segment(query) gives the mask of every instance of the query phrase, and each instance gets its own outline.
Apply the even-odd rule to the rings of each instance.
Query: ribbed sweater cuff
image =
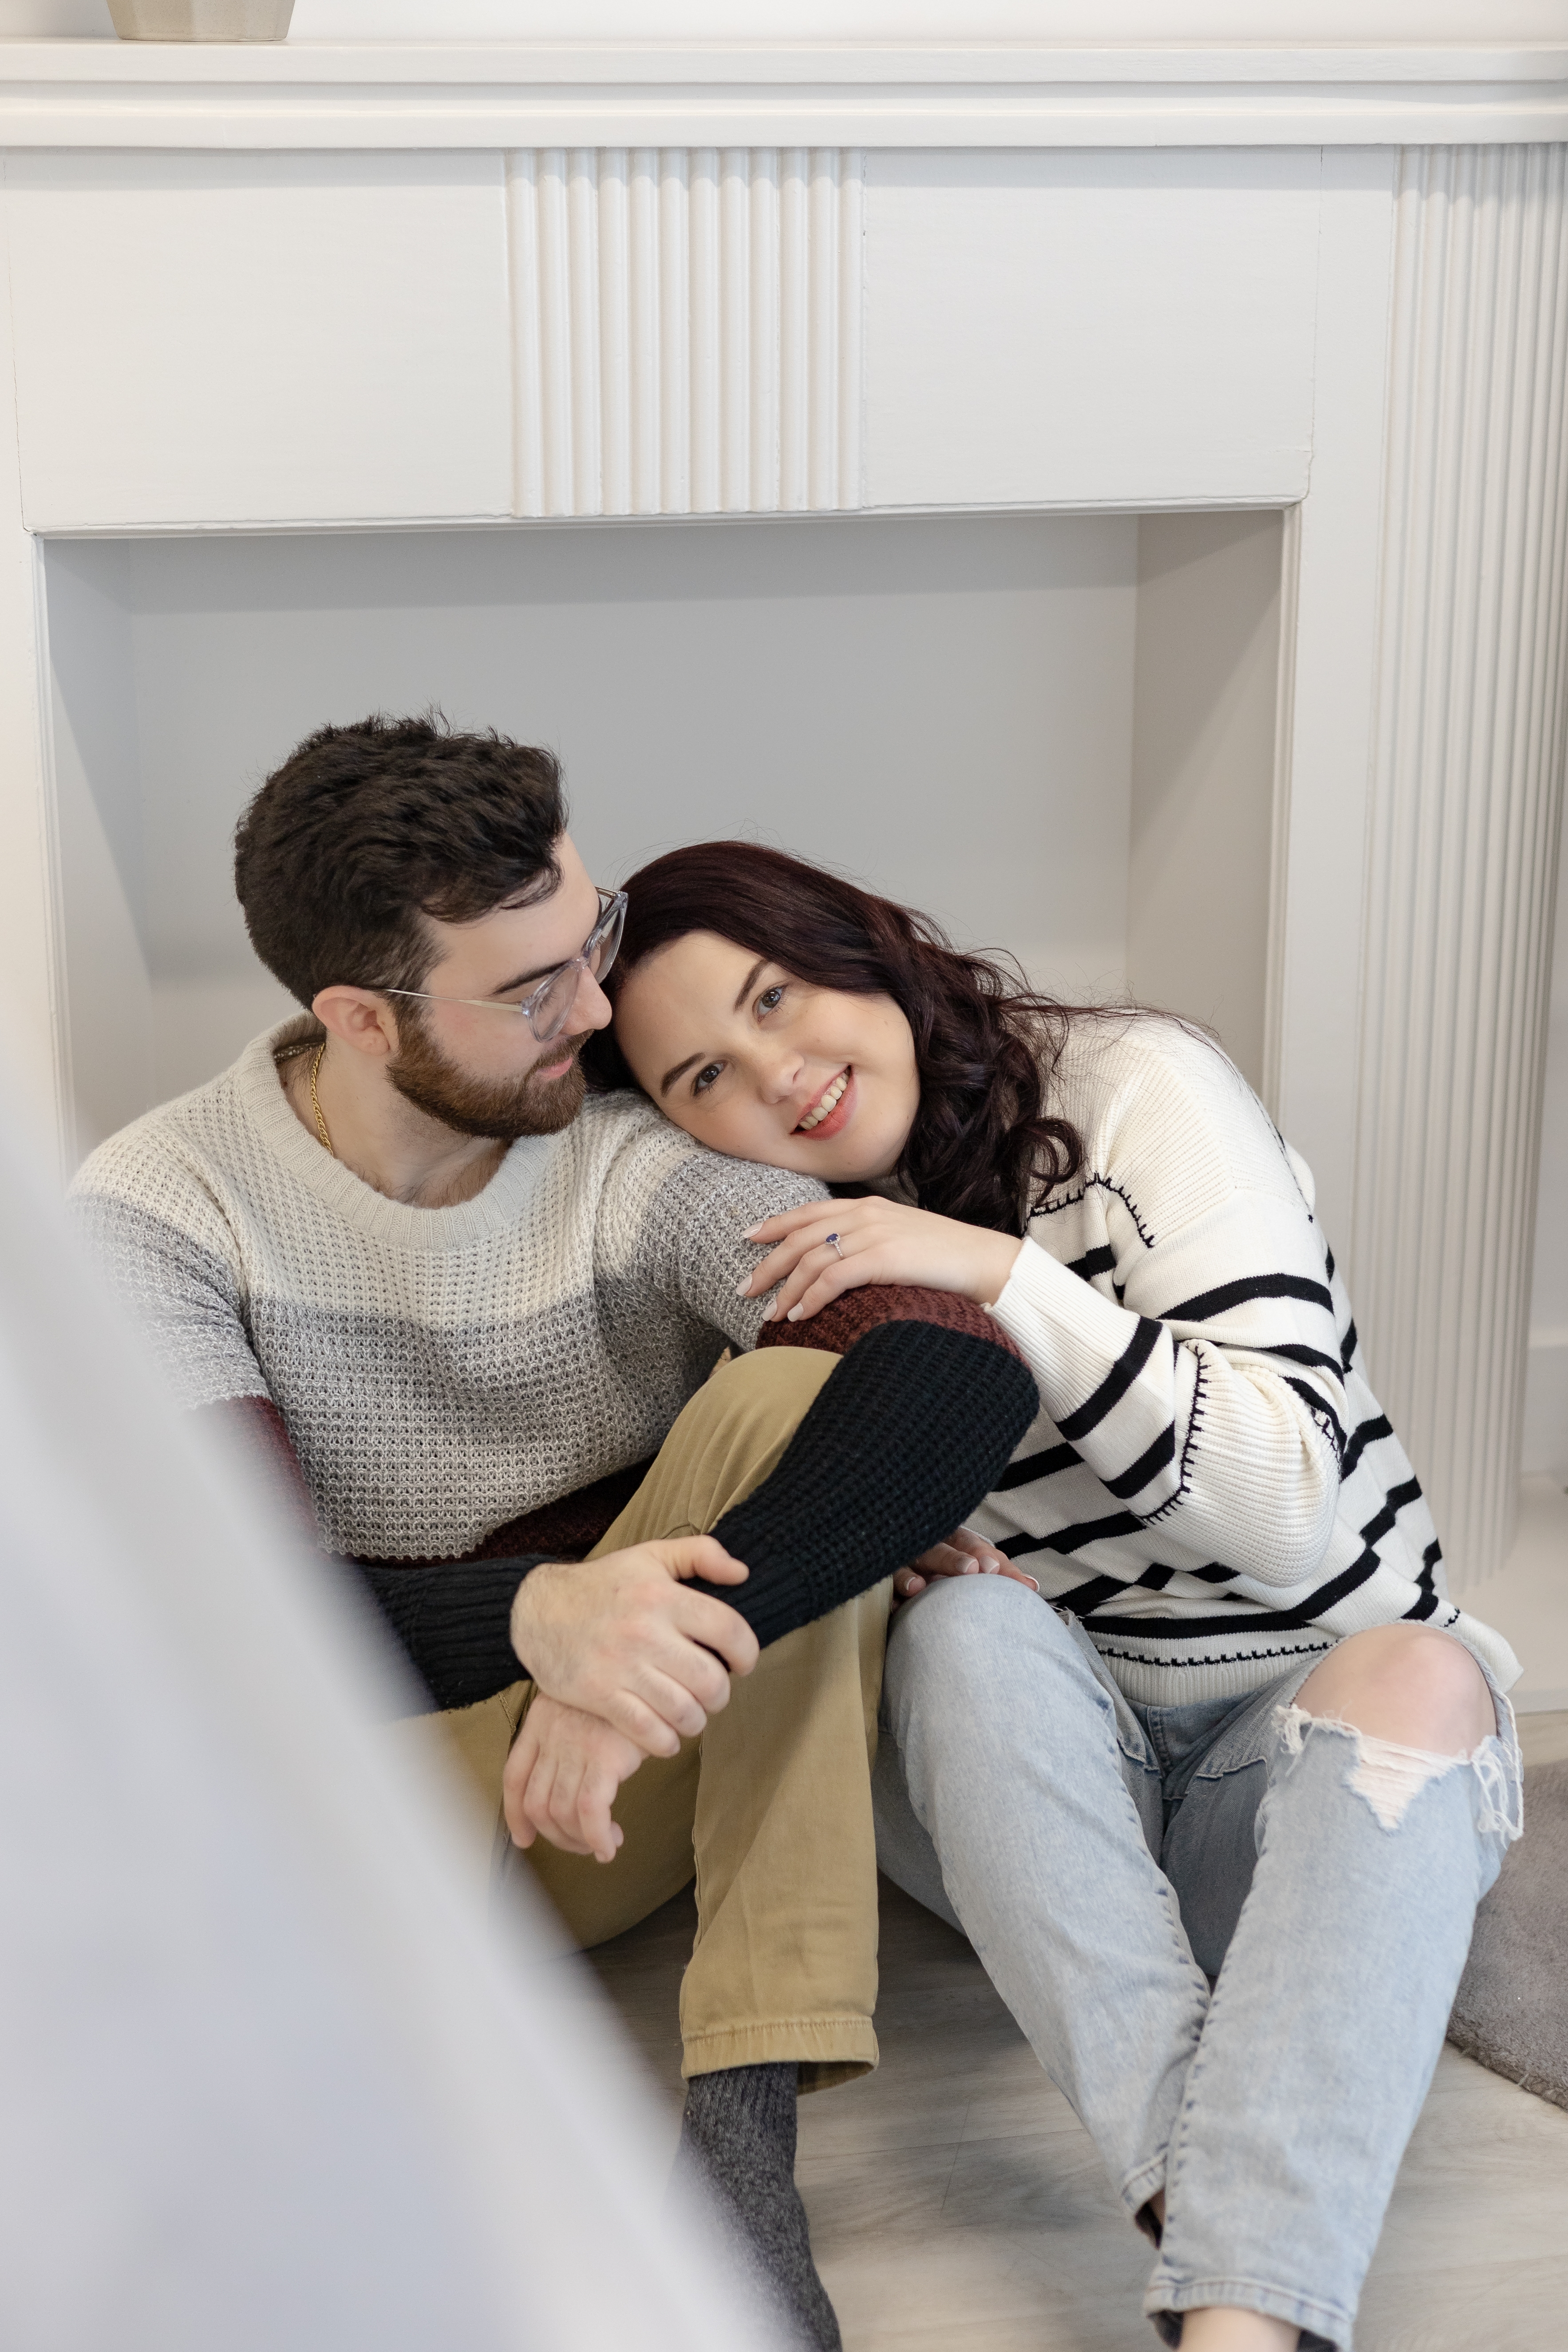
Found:
[[[751,1573],[742,1587],[702,1586],[747,1618],[763,1646],[863,1593],[949,1534],[994,1486],[1038,1410],[1035,1381],[1018,1357],[994,1341],[920,1321],[879,1325],[858,1340],[826,1381],[769,1478],[717,1522],[712,1534]]]
[[[1058,1422],[1082,1404],[1122,1355],[1140,1321],[1138,1315],[1109,1299],[1030,1239],[1026,1239],[1006,1283],[992,1309],[993,1317],[1025,1355],[1041,1385],[1041,1403]]]
[[[512,1685],[527,1675],[510,1644],[510,1608],[520,1583],[544,1556],[525,1556],[412,1568],[382,1561],[342,1560],[339,1562],[405,1653],[426,1693],[426,1707],[414,1706],[408,1712],[442,1711],[473,1705]]]

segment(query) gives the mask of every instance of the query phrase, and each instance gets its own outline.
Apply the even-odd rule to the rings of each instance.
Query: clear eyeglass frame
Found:
[[[430,992],[387,988],[378,993],[464,1005],[525,1017],[536,1041],[543,1045],[555,1040],[564,1026],[576,996],[578,971],[585,969],[595,981],[603,981],[614,963],[624,930],[628,898],[624,891],[610,892],[597,886],[602,913],[579,953],[545,974],[526,997],[515,1004],[498,1001],[455,998]]]

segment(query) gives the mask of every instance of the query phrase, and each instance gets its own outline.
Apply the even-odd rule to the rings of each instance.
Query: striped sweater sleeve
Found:
[[[1080,1545],[1157,1528],[1223,1569],[1280,1594],[1299,1590],[1323,1560],[1333,1532],[1345,1439],[1344,1378],[1322,1238],[1262,1110],[1231,1072],[1237,1138],[1215,1133],[1214,1102],[1187,1100],[1175,1128],[1168,1083],[1161,1101],[1133,1096],[1121,1105],[1088,1177],[1108,1201],[1108,1242],[1067,1264],[1029,1238],[994,1311],[1035,1372],[1054,1445],[1089,1466],[1107,1493],[1102,1523],[1073,1532]],[[1051,1465],[1027,1457],[1013,1464],[1006,1483],[1024,1485]],[[1237,1161],[1279,1171],[1273,1183],[1237,1181]]]

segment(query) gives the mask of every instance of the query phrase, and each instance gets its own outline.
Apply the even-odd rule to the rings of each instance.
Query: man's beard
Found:
[[[570,1066],[554,1078],[542,1082],[533,1069],[516,1080],[485,1080],[470,1076],[441,1054],[418,1016],[411,1022],[399,1018],[399,1050],[386,1067],[391,1082],[403,1097],[427,1116],[459,1134],[510,1143],[521,1137],[558,1133],[575,1119],[584,1099],[585,1082],[577,1054],[590,1032],[552,1043],[543,1058],[554,1062],[563,1051],[573,1054]]]

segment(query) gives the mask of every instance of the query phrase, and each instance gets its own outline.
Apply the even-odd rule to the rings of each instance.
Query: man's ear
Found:
[[[395,1018],[385,998],[371,991],[345,984],[334,984],[320,992],[312,1001],[311,1011],[331,1036],[372,1059],[385,1060],[396,1052],[399,1042]]]

